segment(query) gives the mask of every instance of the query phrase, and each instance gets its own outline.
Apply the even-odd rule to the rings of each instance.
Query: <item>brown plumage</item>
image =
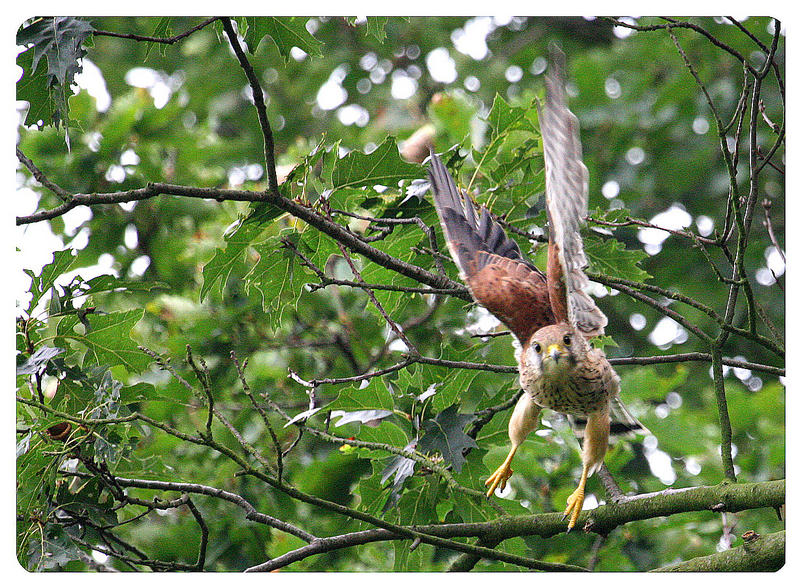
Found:
[[[564,85],[564,56],[558,49],[551,51],[551,68],[546,78],[546,101],[539,117],[543,140],[546,175],[546,199],[549,228],[547,276],[524,258],[516,242],[509,238],[485,207],[476,208],[469,196],[457,189],[454,181],[438,157],[432,153],[429,175],[436,207],[449,249],[472,296],[507,326],[523,346],[519,356],[520,381],[524,391],[509,421],[509,435],[512,446],[506,461],[487,479],[489,497],[499,485],[503,489],[512,473],[510,463],[519,446],[537,425],[540,410],[545,407],[566,413],[582,425],[578,435],[584,437],[582,474],[578,487],[568,500],[564,516],[569,517],[568,530],[575,525],[583,504],[586,479],[601,465],[608,446],[609,431],[635,431],[644,429],[625,409],[619,400],[619,379],[602,351],[591,347],[587,339],[603,333],[608,320],[584,290],[589,282],[583,270],[587,263],[579,230],[587,213],[588,173],[583,163],[577,118],[567,109]]]

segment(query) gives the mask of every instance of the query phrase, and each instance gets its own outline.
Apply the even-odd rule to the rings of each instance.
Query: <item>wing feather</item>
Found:
[[[551,65],[545,79],[546,95],[544,109],[540,109],[539,118],[543,142],[546,174],[546,201],[550,230],[551,253],[548,257],[548,283],[551,300],[557,319],[568,321],[588,336],[601,335],[608,320],[584,290],[590,283],[583,270],[588,264],[584,250],[580,230],[588,210],[588,171],[583,163],[578,119],[567,107],[565,84],[565,56],[557,47],[551,46]]]
[[[484,206],[477,210],[469,196],[459,192],[450,174],[436,155],[432,153],[429,174],[435,203],[448,247],[464,281],[474,299],[507,325],[520,341],[526,342],[536,330],[555,321],[549,302],[546,278],[534,265],[524,258],[516,242],[512,241]]]

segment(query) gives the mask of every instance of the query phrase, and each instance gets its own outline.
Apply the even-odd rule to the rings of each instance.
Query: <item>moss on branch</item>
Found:
[[[778,571],[785,563],[785,531],[782,531],[756,538],[739,547],[655,569],[654,572],[731,572]]]

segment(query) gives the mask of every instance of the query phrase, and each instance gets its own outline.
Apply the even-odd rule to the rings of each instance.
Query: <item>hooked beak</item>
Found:
[[[551,344],[547,349],[547,355],[552,359],[555,364],[558,364],[560,358],[564,352],[563,347],[559,344]]]

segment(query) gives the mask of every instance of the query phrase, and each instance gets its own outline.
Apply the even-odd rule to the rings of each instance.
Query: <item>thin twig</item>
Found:
[[[634,226],[663,231],[673,235],[678,236],[696,241],[699,240],[707,244],[716,244],[715,240],[700,236],[690,231],[668,228],[661,226],[635,218],[627,216],[621,221],[614,222],[596,218],[590,216],[585,219],[592,223],[604,226],[613,227],[619,227]]]
[[[710,336],[677,312],[653,299],[626,285],[616,282],[612,287],[639,301],[640,301],[677,322],[682,326],[697,336],[700,340],[705,341],[711,340]],[[592,279],[597,279],[597,276],[593,276]]]
[[[235,367],[244,392],[248,397],[252,405],[256,409],[265,425],[270,435],[276,454],[277,476],[280,482],[283,475],[283,455],[280,443],[265,411],[259,402],[257,402],[244,375],[244,370],[247,364],[245,360],[244,366],[240,365],[234,350],[230,352],[231,359]]]
[[[223,413],[216,409],[215,408],[214,414],[217,418],[236,440],[245,452],[254,458],[271,473],[275,472],[270,462],[261,453],[258,449],[257,449],[243,437],[239,431],[227,418]],[[209,438],[209,442],[214,439]]]
[[[388,314],[376,297],[370,288],[363,288],[373,304],[387,323],[390,328],[395,334],[405,345],[410,355],[413,356],[419,355],[418,351],[411,341],[407,337],[401,328]],[[345,259],[358,282],[363,284],[364,281],[358,269],[343,244],[337,243]]]
[[[728,480],[735,482],[736,477],[732,453],[732,431],[730,419],[728,412],[723,371],[721,357],[721,352],[717,346],[712,349],[712,373],[717,404],[721,438],[720,439],[720,451],[725,475]]]
[[[607,535],[598,535],[595,539],[590,552],[590,556],[589,563],[587,564],[587,568],[592,572],[595,568],[599,559],[600,550],[607,541]]]
[[[198,548],[198,558],[195,566],[197,571],[203,571],[205,564],[206,554],[209,536],[209,530],[202,515],[190,498],[188,498],[186,502],[187,507],[190,511],[200,527],[201,533],[201,537],[200,544]]]
[[[650,284],[628,280],[611,276],[587,272],[587,277],[602,284],[617,289],[621,286],[632,289],[638,289],[653,293],[682,303],[701,311],[710,317],[716,322],[721,325],[723,322],[722,318],[710,307],[682,294]]]
[[[196,376],[206,397],[207,405],[206,435],[211,439],[213,418],[215,411],[213,393],[211,387],[211,379],[205,362],[199,357],[200,367],[194,361],[190,345],[186,344],[186,358],[187,362],[195,373]]]
[[[240,44],[232,23],[230,17],[222,17],[221,21],[235,55],[250,84],[254,103],[256,109],[264,140],[264,153],[268,179],[269,190],[275,195],[279,195],[278,181],[275,162],[274,143],[271,127],[267,115],[263,91],[258,78]]]
[[[34,178],[41,184],[56,195],[65,203],[70,201],[72,197],[70,193],[48,179],[45,175],[29,158],[25,156],[21,150],[17,146],[16,151],[16,155],[18,159],[31,173]]]
[[[772,204],[771,200],[766,198],[762,200],[762,205],[765,217],[764,224],[771,242],[781,257],[785,265],[786,260],[784,252],[781,246],[780,246],[774,233],[770,215]]]
[[[613,502],[618,502],[622,499],[623,494],[619,486],[611,473],[608,469],[605,463],[603,463],[598,471],[598,477],[601,481],[608,497]]]
[[[147,42],[172,45],[207,26],[220,19],[220,17],[212,17],[205,20],[199,24],[179,34],[169,37],[156,37],[140,35],[129,33],[119,33],[110,31],[98,30],[93,30],[92,33],[95,36],[103,36],[127,39],[142,42]]]
[[[756,71],[743,55],[728,45],[718,39],[713,35],[698,25],[688,22],[679,21],[666,17],[659,17],[668,22],[668,24],[644,25],[637,25],[629,23],[610,17],[600,17],[611,22],[616,26],[627,28],[637,31],[652,31],[673,28],[684,28],[693,30],[705,37],[713,44],[731,55],[747,67],[753,75]]]
[[[165,491],[177,491],[182,493],[206,495],[230,502],[245,511],[245,519],[261,523],[295,536],[310,543],[316,540],[315,536],[297,527],[271,516],[258,512],[252,504],[240,495],[224,490],[202,484],[115,477],[116,482],[123,487],[133,487]]]
[[[391,228],[396,225],[402,225],[413,224],[417,225],[420,229],[428,238],[432,250],[438,252],[438,247],[435,230],[429,226],[419,217],[401,218],[394,218],[372,217],[365,216],[339,209],[331,208],[330,213],[339,214],[353,218],[367,221],[371,224],[386,225],[391,229],[382,233],[380,238],[385,238],[388,234],[392,232]],[[439,258],[434,255],[434,262],[436,263],[438,272],[443,275],[446,273],[444,268]]]

